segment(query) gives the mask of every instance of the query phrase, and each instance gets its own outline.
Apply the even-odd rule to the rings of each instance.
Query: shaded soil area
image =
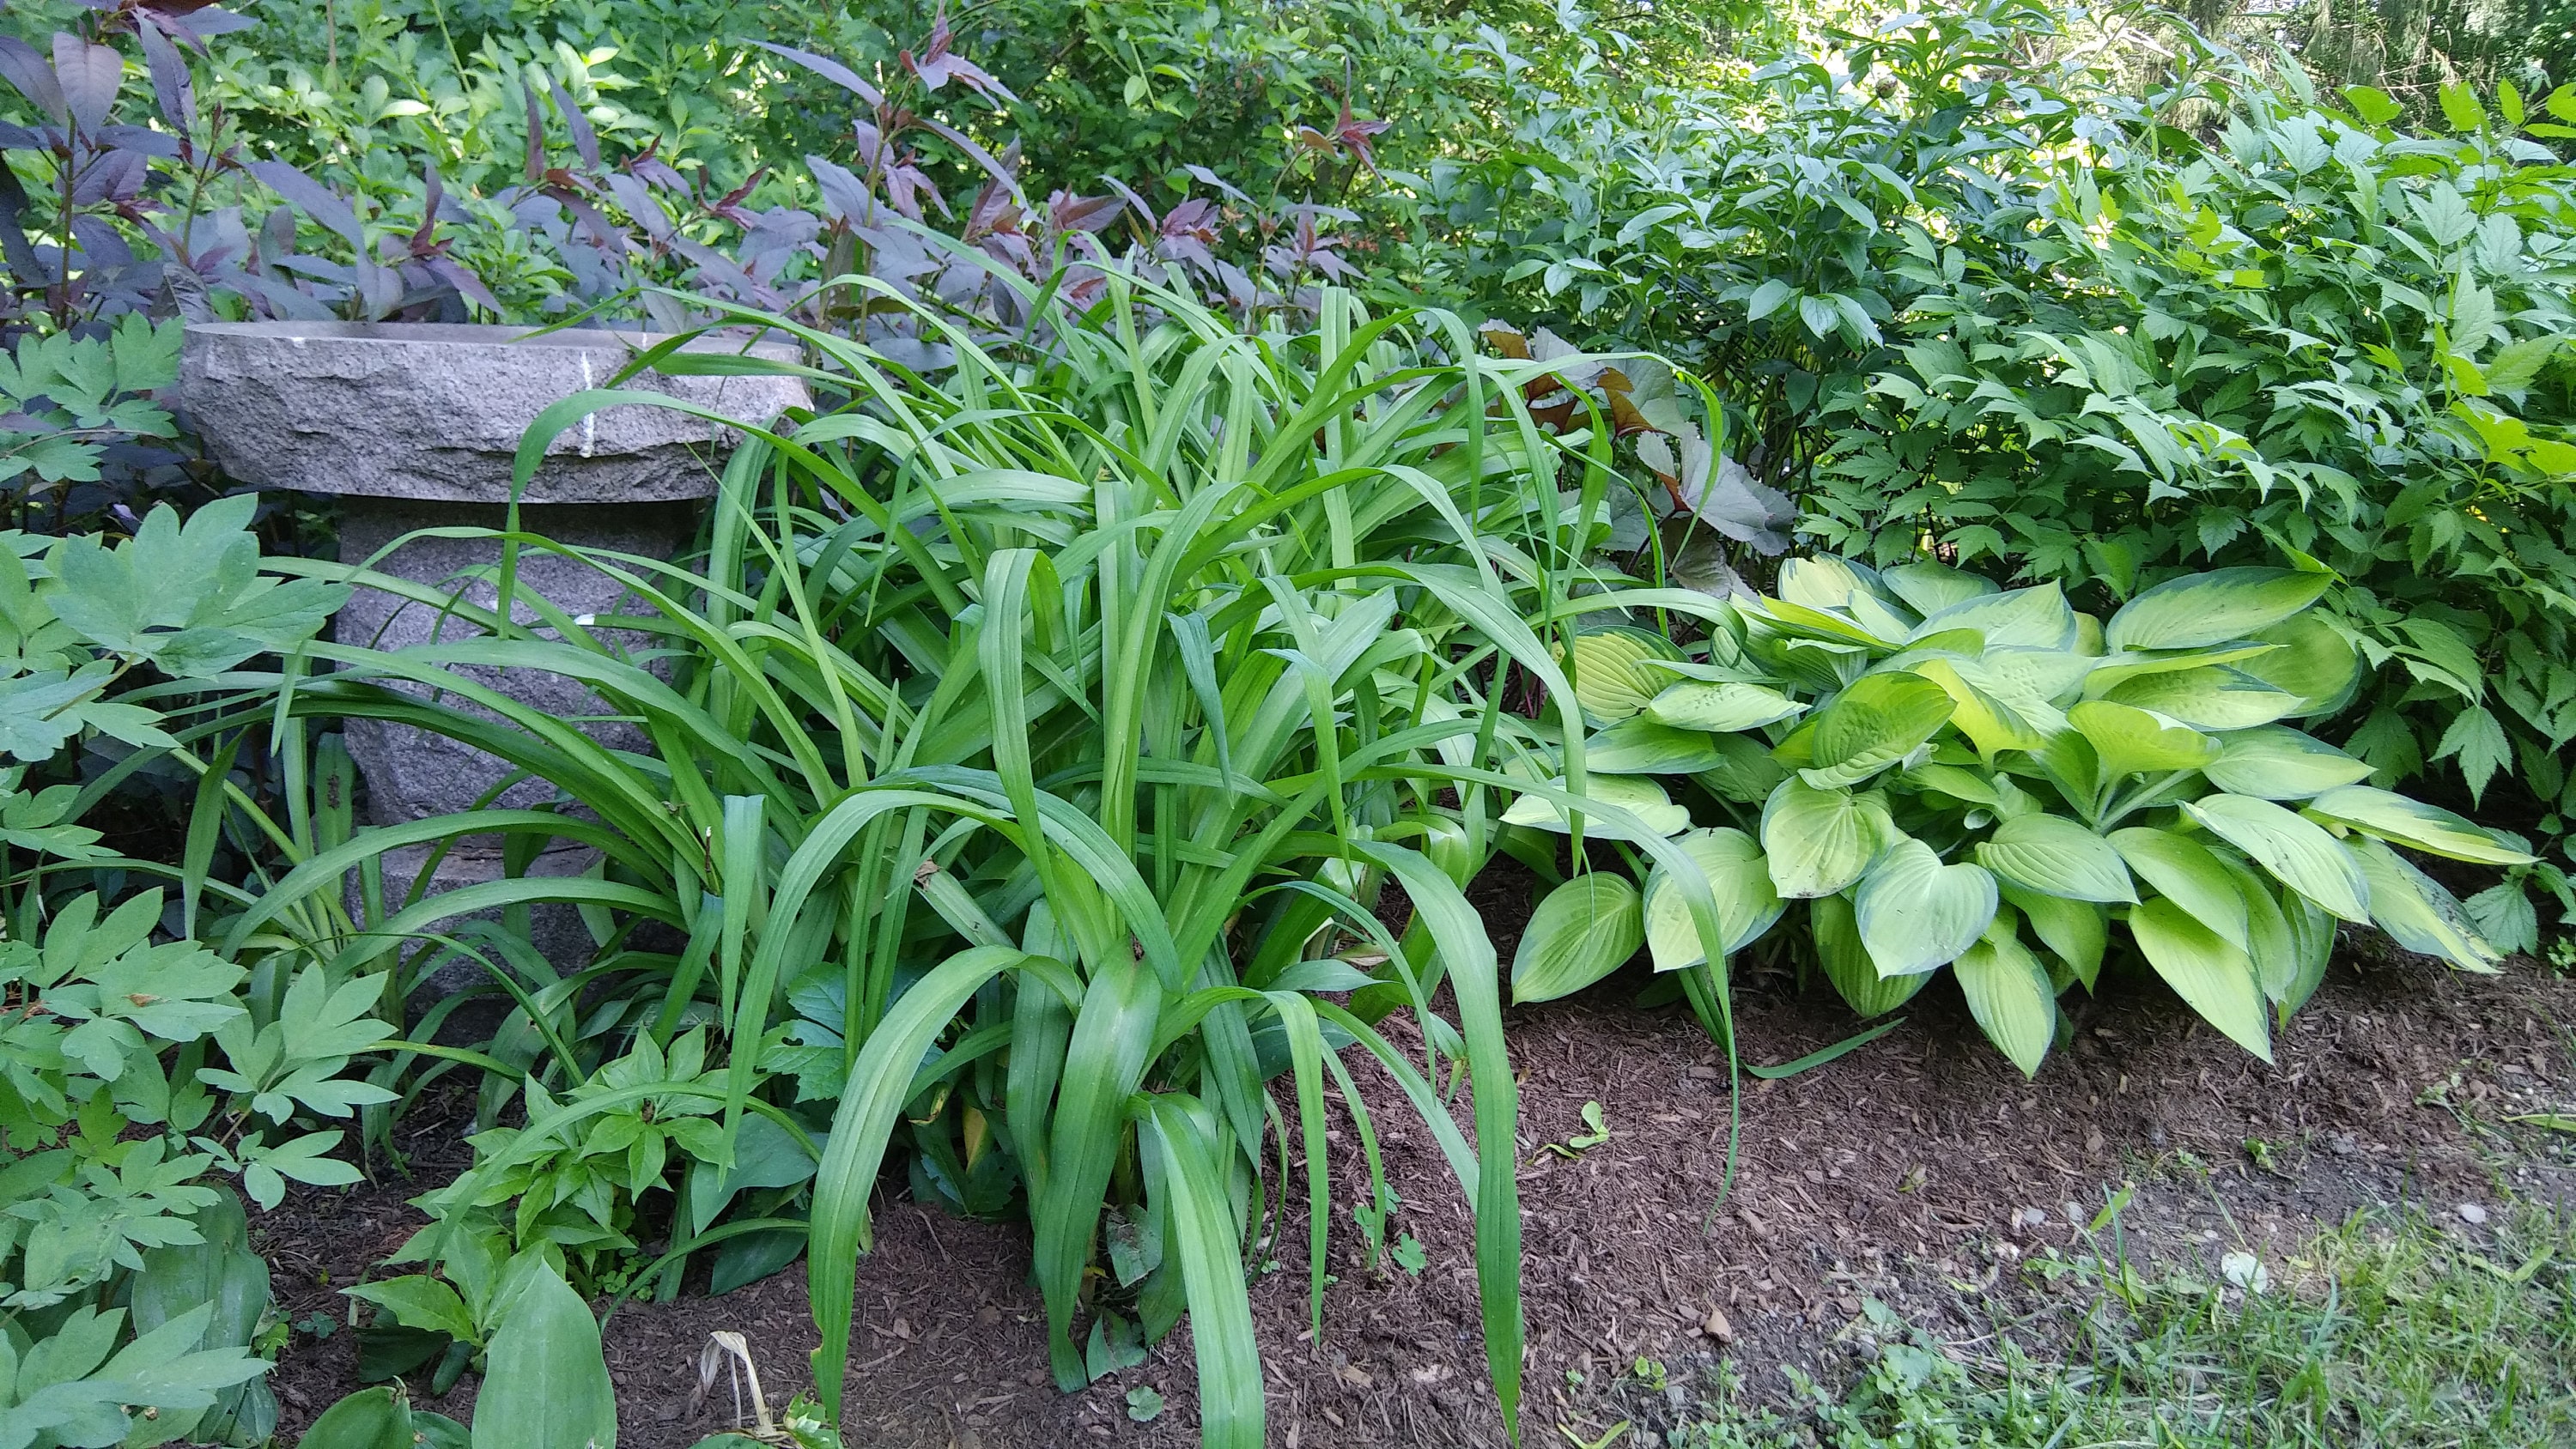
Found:
[[[1781,1391],[1781,1365],[1830,1373],[1866,1294],[1933,1330],[1973,1322],[1961,1298],[2004,1291],[2024,1254],[2069,1244],[2117,1186],[2134,1185],[2121,1226],[2131,1253],[2205,1266],[2240,1248],[2276,1263],[2300,1240],[2369,1206],[2416,1202],[2443,1211],[2461,1232],[2508,1194],[2576,1208],[2576,1140],[2511,1118],[2576,1106],[2576,987],[2519,962],[2500,977],[2471,977],[2349,937],[2335,971],[2263,1064],[2208,1028],[2152,979],[2105,979],[2101,1001],[2070,997],[2075,1034],[2029,1082],[1985,1043],[1946,975],[1905,1008],[1901,1027],[1836,1062],[1729,1096],[1727,1060],[1683,1009],[1633,1007],[1643,973],[1626,972],[1577,998],[1510,1013],[1512,1052],[1521,1071],[1528,1443],[1606,1428],[1605,1386],[1641,1356],[1684,1368],[1729,1356],[1757,1395]],[[965,1222],[913,1204],[889,1177],[875,1254],[861,1262],[849,1384],[853,1444],[900,1449],[1061,1449],[1104,1443],[1177,1449],[1197,1443],[1186,1326],[1133,1367],[1069,1397],[1052,1389],[1023,1227]],[[1367,1199],[1356,1140],[1334,1132],[1336,1215],[1322,1336],[1308,1337],[1304,1223],[1293,1208],[1278,1238],[1290,1246],[1253,1287],[1275,1445],[1493,1445],[1505,1442],[1486,1376],[1468,1213],[1428,1131],[1402,1123],[1400,1096],[1371,1064],[1354,1070],[1372,1104],[1401,1208],[1391,1229],[1421,1242],[1421,1271],[1365,1266],[1347,1205]],[[628,1449],[678,1449],[733,1423],[727,1388],[694,1405],[697,1354],[713,1329],[744,1333],[775,1407],[807,1382],[812,1333],[801,1267],[724,1296],[621,1308],[604,1333]],[[285,1314],[348,1316],[339,1294],[424,1220],[402,1201],[464,1166],[459,1124],[423,1112],[400,1130],[416,1176],[334,1193],[305,1192],[260,1223]],[[1782,1063],[1850,1035],[1856,1024],[1829,989],[1776,969],[1738,975],[1735,1010],[1749,1060]],[[355,1383],[351,1334],[298,1335],[280,1361],[278,1385],[289,1434]],[[1489,873],[1474,892],[1506,962],[1538,888],[1515,868]],[[1127,1392],[1142,1384],[1166,1401],[1151,1423],[1131,1420]],[[1585,1103],[1598,1103],[1608,1139],[1577,1150]],[[471,1388],[417,1401],[463,1419]],[[1741,1109],[1730,1185],[1730,1105]],[[1418,1053],[1404,1022],[1389,1035]]]

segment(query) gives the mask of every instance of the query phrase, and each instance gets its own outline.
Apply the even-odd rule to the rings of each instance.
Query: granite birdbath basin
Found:
[[[491,609],[500,544],[486,539],[421,538],[386,547],[419,529],[448,526],[504,527],[520,439],[544,407],[607,382],[656,336],[591,330],[538,334],[500,326],[276,322],[190,325],[181,366],[182,402],[212,454],[232,478],[260,487],[336,496],[341,558]],[[520,529],[576,546],[669,558],[692,539],[701,501],[715,493],[729,437],[705,421],[668,408],[629,405],[592,413],[556,439],[520,497]],[[476,808],[511,771],[500,759],[410,726],[349,719],[344,738],[367,786],[367,819],[385,825]],[[383,591],[360,589],[334,622],[339,642],[383,649],[473,637],[481,632],[446,612]],[[756,424],[808,399],[801,381],[791,378],[642,375],[622,386],[662,392]],[[548,551],[520,549],[515,585],[575,617],[618,614],[625,590],[602,572]],[[607,711],[581,684],[547,672],[462,667],[460,672],[559,718],[590,720]],[[498,843],[468,837],[440,864],[433,891],[499,878]],[[571,910],[549,910],[535,924],[539,947],[556,960],[589,955],[590,943]],[[558,847],[529,868],[532,874],[572,874],[587,867],[588,852]],[[511,808],[553,799],[553,787],[530,779],[513,784],[494,803]],[[615,747],[642,748],[641,731],[606,720],[582,726]],[[387,889],[408,884],[426,851],[388,853]],[[690,350],[746,351],[740,339],[709,338]],[[749,352],[792,360],[793,347],[763,342]],[[532,622],[537,613],[521,602],[513,617]]]

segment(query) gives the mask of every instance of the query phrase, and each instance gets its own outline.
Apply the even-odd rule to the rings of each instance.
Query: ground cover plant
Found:
[[[1851,561],[1819,556],[1785,563],[1778,596],[1704,609],[1705,645],[1690,657],[1660,634],[1615,624],[1576,635],[1568,647],[1589,726],[1578,753],[1605,793],[1679,838],[1717,890],[1728,952],[1754,944],[1802,900],[1818,966],[1863,1017],[1893,1011],[1947,965],[1986,1035],[2031,1076],[2065,1033],[2056,998],[2075,983],[2096,989],[2118,924],[2146,964],[2220,1032],[2268,1060],[2271,1029],[2306,1001],[2327,967],[2337,920],[2374,924],[2407,947],[2480,972],[2500,960],[2451,893],[2390,846],[2496,867],[2530,863],[2527,852],[2455,814],[2366,784],[2368,764],[2280,721],[2331,713],[2355,686],[2360,664],[2349,641],[2310,611],[2332,582],[2324,572],[2242,568],[2176,578],[2144,591],[2105,621],[2077,613],[2054,584],[2010,590],[1926,559],[1880,573]],[[1516,998],[1537,1001],[1587,987],[1647,945],[1659,971],[1705,966],[1697,927],[1660,869],[1636,885],[1616,873],[1580,872],[1543,903],[1513,967]],[[1562,827],[1557,810],[1533,799],[1504,813],[1506,823]],[[1557,606],[1599,612],[1623,606],[1611,591]],[[1689,780],[1684,802],[1669,799],[1664,779]]]

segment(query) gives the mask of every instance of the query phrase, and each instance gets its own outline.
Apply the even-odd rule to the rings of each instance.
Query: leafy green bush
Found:
[[[2271,1026],[2303,1004],[2326,970],[2337,920],[2375,924],[2404,946],[2482,972],[2498,959],[2455,898],[2391,846],[2488,866],[2527,863],[2530,856],[2454,814],[2363,784],[2370,765],[2279,721],[2330,714],[2356,686],[2360,661],[2341,634],[2310,609],[2331,584],[2325,573],[2241,568],[2182,576],[2140,592],[2105,623],[2074,611],[2054,584],[2001,592],[1983,578],[1922,560],[1879,573],[1851,561],[1817,557],[1784,566],[1779,597],[1705,609],[1706,648],[1693,659],[1652,633],[1615,626],[1572,641],[1575,686],[1591,728],[1576,751],[1604,795],[1673,834],[1714,886],[1728,952],[1757,941],[1803,899],[1818,964],[1864,1017],[1891,1011],[1949,966],[1986,1035],[2033,1075],[2061,1032],[2057,997],[2074,982],[2095,989],[2120,922],[2136,955],[2216,1028],[2267,1061]],[[1605,976],[1644,943],[1661,971],[1708,961],[1676,876],[1659,865],[1638,893],[1621,881],[1615,927],[1601,925],[1601,876],[1581,875],[1541,905],[1514,969],[1521,999],[1558,996]],[[1506,823],[1565,829],[1560,806],[1524,798],[1503,815]],[[1613,592],[1576,601],[1590,609],[1672,602]],[[1657,776],[1686,778],[1689,805],[1672,804]]]
[[[1841,443],[1819,498],[1819,534],[1842,547],[1901,557],[1927,532],[1964,562],[1983,559],[2117,600],[2191,567],[2246,564],[2285,548],[2312,555],[2352,584],[2326,601],[2378,672],[2354,703],[2350,744],[2385,785],[2448,760],[2471,801],[2506,779],[2506,818],[2556,836],[2567,803],[2566,746],[2576,733],[2576,670],[2567,661],[2575,563],[2562,546],[2576,520],[2568,372],[2562,358],[2575,195],[2552,157],[2516,130],[2551,132],[2508,93],[2501,118],[2453,89],[2451,137],[2402,135],[2386,98],[2357,89],[2345,109],[2289,95],[2239,92],[2212,146],[2139,133],[2096,171],[2076,171],[2038,201],[2040,230],[2024,244],[2039,269],[1992,273],[1918,229],[1905,270],[1921,285],[1900,366],[1872,383],[1876,423]],[[2551,100],[2576,117],[2576,89]]]

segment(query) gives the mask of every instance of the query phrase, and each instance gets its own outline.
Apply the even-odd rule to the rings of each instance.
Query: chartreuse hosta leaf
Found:
[[[1989,579],[1927,559],[1882,570],[1881,581],[1916,613],[1928,617],[1945,608],[1999,592],[1999,586]]]
[[[2067,719],[2093,747],[2102,772],[2113,777],[2201,768],[2219,755],[2220,743],[2176,719],[2143,708],[2102,700],[2088,700],[2069,709]]]
[[[1855,561],[1831,556],[1790,557],[1781,566],[1778,579],[1779,600],[1817,610],[1846,610],[1857,596],[1871,592],[1880,586],[1877,572]]]
[[[1678,728],[1656,722],[1648,715],[1633,715],[1587,737],[1584,749],[1585,769],[1604,774],[1641,774],[1680,775],[1718,768],[1723,762],[1711,734],[1703,730]]]
[[[1776,690],[1761,685],[1736,682],[1705,682],[1692,681],[1668,686],[1644,708],[1647,719],[1678,729],[1731,733],[1753,729],[1796,716],[1809,708]]]
[[[2492,833],[2449,811],[2381,789],[2355,784],[2324,791],[2308,803],[2305,814],[2428,853],[2467,862],[2494,865],[2530,864],[2534,857],[2501,841]]]
[[[1807,783],[1821,790],[1859,783],[1898,763],[1933,736],[1949,720],[1957,705],[1937,683],[1913,674],[1898,672],[1867,675],[1851,685],[1815,716],[1809,746],[1811,765],[1800,770]]]
[[[2111,650],[2203,648],[2242,639],[2300,613],[2318,600],[2332,581],[2327,575],[2281,569],[2248,567],[2223,569],[2171,580],[2141,592],[2115,614],[2106,627],[2106,642]]]
[[[2372,922],[2409,950],[2439,957],[2460,968],[2483,973],[2493,972],[2502,957],[2478,935],[2456,897],[2379,840],[2364,835],[2345,843],[2369,883]]]
[[[2057,584],[2053,583],[1958,601],[1926,617],[1908,642],[1923,640],[1948,631],[1972,630],[1982,635],[1987,648],[2031,648],[2055,651],[2072,650],[2077,642],[2078,620]]]
[[[2108,941],[2109,909],[2102,904],[2043,894],[2007,884],[2000,889],[2005,901],[2020,912],[2032,932],[2090,991],[2095,986]]]
[[[1796,778],[1783,781],[1766,802],[1761,823],[1761,838],[1773,884],[1781,898],[1794,899],[1829,896],[1855,883],[1896,833],[1883,805],[1865,796],[1855,797],[1847,791],[1818,789]]]
[[[1583,797],[1631,811],[1650,829],[1660,834],[1675,834],[1690,827],[1688,810],[1672,802],[1662,786],[1647,778],[1606,773],[1598,778],[1587,778]],[[1568,815],[1556,803],[1536,795],[1524,795],[1514,800],[1501,817],[1504,824],[1532,826],[1557,833],[1570,833]],[[1549,782],[1563,788],[1564,780]]]
[[[1922,659],[1911,666],[1914,673],[1940,687],[1951,699],[1955,708],[1948,722],[1964,735],[1982,758],[1990,760],[2006,749],[2037,751],[2047,744],[2046,732],[2021,711],[1976,685],[1962,673],[1957,663],[1947,658]]]
[[[2033,813],[2007,819],[1976,850],[1976,860],[2005,882],[2037,893],[2090,902],[2131,903],[2138,899],[2122,856],[2107,840],[2077,822],[2057,816]]]
[[[1574,684],[1575,693],[1588,719],[1597,725],[1609,724],[1639,713],[1670,681],[1669,674],[1646,665],[1647,660],[1681,660],[1681,651],[1661,636],[1639,629],[1616,626],[1587,631],[1559,650]]]
[[[1994,876],[1973,863],[1944,864],[1929,846],[1909,837],[1884,852],[1859,883],[1853,898],[1857,929],[1878,973],[1887,976],[1931,972],[1955,959],[1990,928],[1996,917],[1999,897]]]
[[[2230,793],[2273,800],[2307,799],[2368,778],[2370,765],[2301,731],[2282,725],[2270,725],[2228,734],[2220,742],[2218,758],[2200,767],[2211,783]]]
[[[2131,909],[2129,927],[2143,955],[2179,996],[2230,1039],[2267,1062],[2272,1060],[2264,995],[2256,979],[2254,965],[2246,952],[2199,921],[2174,900],[2156,897]]]
[[[2109,839],[2136,876],[2240,951],[2249,951],[2247,908],[2228,869],[2214,853],[2196,841],[2170,831],[2148,827],[2130,827],[2112,832]]]
[[[2233,666],[2220,665],[2144,675],[2124,682],[2105,693],[2104,699],[2165,715],[2197,729],[2223,731],[2248,728],[2273,722],[2298,711],[2303,700]]]
[[[1730,828],[1694,830],[1675,838],[1674,845],[1687,852],[1708,877],[1728,954],[1742,948],[1771,928],[1784,910],[1759,844],[1743,831]],[[1654,970],[1662,972],[1698,965],[1708,957],[1682,892],[1660,866],[1650,874],[1644,893],[1644,924]]]
[[[2004,912],[1952,965],[1972,1014],[1990,1040],[2028,1076],[2035,1076],[2054,1039],[2057,1018],[2056,995],[2045,968],[2019,939],[2010,912]]]
[[[2308,612],[2255,632],[2253,639],[2279,647],[2246,660],[2237,667],[2265,682],[2299,697],[2303,703],[2290,713],[2295,716],[2320,716],[2337,712],[2352,698],[2361,676],[2359,655],[2349,640],[2322,616]]]
[[[2286,885],[2335,916],[2357,923],[2369,920],[2368,885],[2352,856],[2323,828],[2271,801],[2219,793],[2182,806],[2192,819],[2247,854]]]
[[[1551,1000],[1579,991],[1613,972],[1635,954],[1645,937],[1640,890],[1623,877],[1593,870],[1551,890],[1532,913],[1516,950],[1511,976],[1515,1004]]]
[[[1855,1013],[1866,1019],[1884,1014],[1904,1004],[1932,978],[1929,973],[1882,977],[1860,939],[1852,904],[1846,896],[1832,895],[1814,900],[1809,908],[1809,922],[1821,966],[1829,980]]]

